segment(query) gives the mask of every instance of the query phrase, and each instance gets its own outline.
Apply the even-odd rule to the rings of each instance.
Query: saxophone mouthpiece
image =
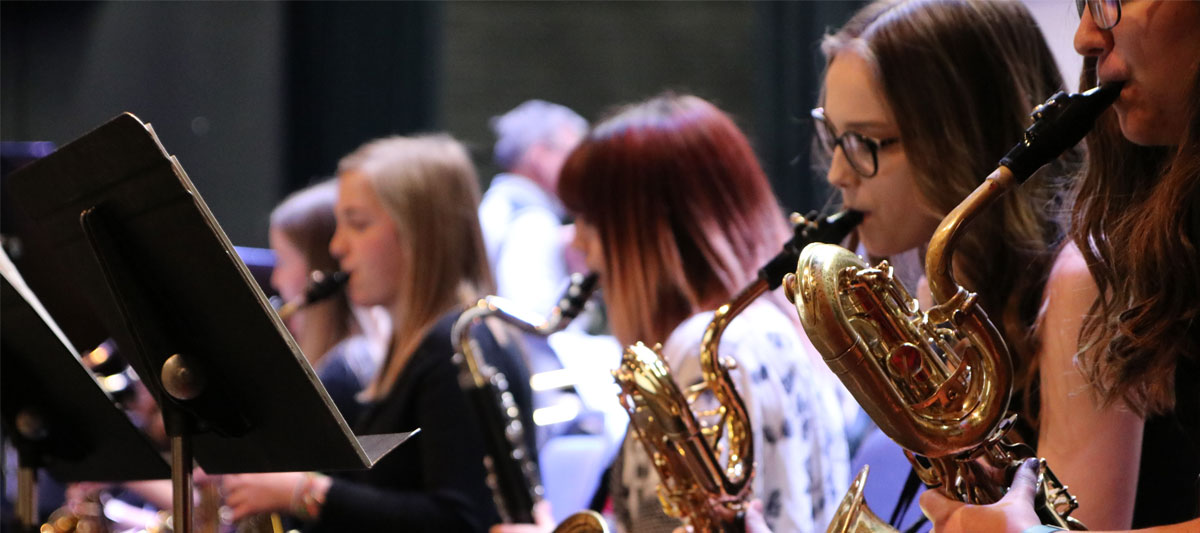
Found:
[[[310,304],[328,298],[344,287],[348,280],[348,275],[342,271],[328,272],[318,271],[313,271],[310,275],[310,282],[305,291],[304,298],[304,304]]]
[[[281,319],[287,320],[297,311],[308,305],[321,301],[332,296],[344,287],[348,280],[348,274],[342,271],[330,272],[317,271],[311,273],[303,295],[288,302],[283,302],[279,297],[271,297],[270,302]]]
[[[1018,183],[1022,183],[1037,170],[1057,157],[1063,152],[1077,144],[1093,127],[1098,117],[1116,101],[1123,87],[1124,82],[1109,82],[1079,94],[1057,93],[1044,103],[1036,107],[1030,115],[1035,121],[1026,131],[1023,137],[1000,161],[999,165],[1010,169]]]
[[[759,270],[758,276],[761,281],[767,283],[768,289],[773,290],[779,287],[785,276],[795,270],[801,253],[806,246],[815,242],[830,243],[839,243],[864,219],[862,213],[854,210],[845,210],[823,219],[812,220],[803,216],[794,221],[794,236],[785,243],[781,252]]]
[[[830,216],[826,221],[824,227],[818,227],[811,239],[812,242],[824,242],[828,243],[839,242],[843,239],[863,220],[863,213],[850,209],[848,209]]]

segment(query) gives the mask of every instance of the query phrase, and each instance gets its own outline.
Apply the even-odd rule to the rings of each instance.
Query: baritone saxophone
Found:
[[[658,494],[664,510],[669,516],[680,518],[695,531],[741,531],[740,516],[751,496],[751,482],[754,476],[754,448],[749,415],[729,373],[734,364],[732,360],[722,360],[718,352],[720,337],[729,323],[763,293],[777,288],[796,262],[800,251],[811,242],[840,242],[861,220],[861,213],[848,211],[815,222],[796,216],[793,236],[778,255],[759,271],[758,279],[717,309],[703,336],[700,356],[703,382],[681,390],[671,376],[669,366],[656,349],[638,343],[626,349],[620,366],[613,374],[621,388],[620,401],[630,416],[631,426],[652,460],[660,479]],[[710,409],[700,406],[701,397],[710,395],[715,407]],[[703,422],[716,419],[717,423],[707,424]]]
[[[598,276],[578,274],[573,275],[559,303],[545,318],[518,308],[515,304],[497,296],[487,296],[463,312],[453,325],[451,338],[455,353],[454,360],[459,368],[459,384],[479,417],[485,435],[487,482],[503,523],[534,523],[533,507],[543,499],[544,492],[538,467],[525,443],[525,432],[533,428],[524,428],[506,377],[486,362],[476,340],[471,335],[471,327],[489,318],[498,319],[528,333],[545,336],[564,329],[582,310],[598,286]],[[564,532],[598,533],[607,531],[605,521],[592,511],[574,514],[555,531]]]
[[[805,330],[823,358],[883,432],[902,447],[922,482],[956,500],[980,505],[1001,499],[1020,465],[1035,454],[1027,445],[1011,443],[1005,436],[1017,416],[1008,412],[1013,376],[1012,364],[1005,341],[972,294],[955,281],[952,266],[953,251],[963,230],[983,209],[1083,138],[1099,116],[1120,94],[1120,85],[1105,85],[1077,95],[1059,93],[1033,111],[1034,123],[992,174],[942,221],[933,236],[926,257],[926,274],[935,305],[922,313],[917,302],[896,278],[886,261],[872,268],[848,250],[829,245],[811,245],[803,251],[795,273],[785,279],[785,291],[796,307]],[[1079,504],[1041,460],[1039,464],[1038,514],[1045,523],[1071,529],[1085,529],[1069,515]],[[866,476],[865,468],[844,500],[828,531],[895,531],[861,504],[861,488]]]

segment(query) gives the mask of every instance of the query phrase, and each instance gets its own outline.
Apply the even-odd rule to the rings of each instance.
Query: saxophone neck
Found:
[[[484,388],[487,383],[487,377],[484,371],[486,365],[481,355],[477,351],[477,346],[471,336],[471,328],[478,322],[495,314],[498,310],[487,297],[462,312],[456,320],[451,329],[451,340],[454,353],[461,355],[463,362],[471,376],[471,380],[476,388]]]
[[[1034,109],[1030,116],[1034,121],[1021,138],[999,162],[999,167],[943,220],[935,232],[926,256],[926,274],[935,302],[946,303],[962,290],[954,280],[950,255],[963,228],[980,212],[989,206],[1008,189],[1025,181],[1039,169],[1078,143],[1091,130],[1099,116],[1119,97],[1124,82],[1111,82],[1078,94],[1058,93]]]
[[[1012,172],[1006,166],[1000,166],[994,171],[965,199],[943,219],[934,233],[926,254],[925,264],[926,276],[934,301],[944,305],[965,289],[958,284],[953,272],[953,252],[957,247],[958,239],[978,214],[984,211],[1016,183]]]
[[[701,366],[706,382],[713,383],[718,378],[720,371],[719,343],[723,334],[729,323],[759,297],[767,291],[769,285],[767,281],[759,279],[744,288],[729,301],[717,308],[702,337],[701,352]]]
[[[569,285],[557,305],[551,312],[549,318],[543,317],[499,296],[487,296],[465,310],[456,321],[451,330],[451,340],[455,353],[462,355],[476,387],[485,387],[488,378],[483,369],[487,366],[471,336],[471,327],[482,320],[493,317],[522,331],[541,336],[547,336],[564,328],[579,314],[598,286],[598,275],[592,273],[587,275],[574,274]]]

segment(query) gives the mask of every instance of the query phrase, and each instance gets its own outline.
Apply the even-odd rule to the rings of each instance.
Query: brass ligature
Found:
[[[507,378],[486,362],[476,340],[471,335],[472,326],[493,317],[531,334],[546,336],[563,329],[581,312],[597,286],[598,277],[595,273],[586,275],[575,273],[556,307],[552,309],[547,319],[520,309],[514,303],[497,296],[487,296],[463,312],[453,325],[451,338],[455,353],[454,359],[460,370],[460,385],[481,420],[486,450],[487,481],[503,523],[534,523],[533,508],[543,497],[544,493],[537,465],[525,444],[525,432],[533,429],[523,427],[517,406],[509,389]],[[565,525],[575,531],[604,531],[603,520],[592,513],[578,515]]]
[[[682,519],[696,531],[739,531],[742,527],[739,518],[750,498],[755,455],[749,415],[729,373],[734,361],[721,359],[718,352],[720,339],[728,324],[762,294],[778,287],[797,260],[801,249],[811,242],[840,242],[862,219],[861,213],[846,211],[815,222],[795,216],[794,235],[784,246],[781,252],[759,271],[758,279],[717,309],[702,338],[701,359],[703,382],[681,390],[671,376],[667,363],[656,350],[639,343],[626,349],[620,366],[613,374],[622,390],[620,400],[630,416],[631,426],[651,458],[660,478],[658,493],[664,510],[668,515]],[[707,392],[717,404],[713,410],[698,407],[698,399]],[[715,417],[717,423],[707,424],[701,422]],[[724,437],[728,450],[721,444]]]
[[[1033,111],[1034,123],[991,175],[943,220],[933,235],[926,257],[926,274],[935,304],[925,313],[884,262],[872,269],[851,252],[833,245],[812,245],[804,250],[795,273],[785,280],[786,293],[796,306],[808,336],[831,368],[884,433],[902,446],[922,482],[961,502],[984,504],[1000,500],[1021,463],[1035,454],[1027,445],[1010,443],[1005,436],[1017,415],[1007,413],[1014,371],[1005,342],[973,295],[955,281],[952,266],[953,250],[964,228],[1008,189],[1023,182],[1038,169],[1081,140],[1099,116],[1119,95],[1120,85],[1107,85],[1077,95],[1058,94]],[[1044,523],[1083,530],[1080,522],[1068,516],[1078,503],[1041,460],[1036,508]],[[828,531],[892,531],[861,503],[861,490],[866,474],[865,468],[844,500]]]

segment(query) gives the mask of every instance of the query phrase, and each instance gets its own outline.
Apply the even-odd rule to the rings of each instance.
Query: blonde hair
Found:
[[[449,135],[431,134],[409,137],[396,136],[371,141],[339,161],[338,175],[353,171],[362,174],[379,198],[396,226],[400,242],[410,253],[403,254],[404,268],[399,273],[397,297],[390,310],[393,320],[392,346],[375,381],[365,390],[368,398],[378,397],[391,389],[408,359],[429,331],[444,314],[494,290],[477,214],[481,195],[477,175],[464,147]]]

